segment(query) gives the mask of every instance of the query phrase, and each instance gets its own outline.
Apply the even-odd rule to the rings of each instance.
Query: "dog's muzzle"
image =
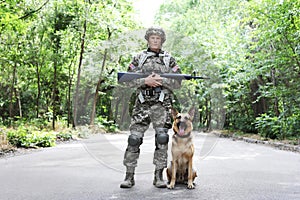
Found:
[[[178,121],[177,126],[179,130],[181,129],[185,130],[187,128],[187,124],[184,122],[179,122]]]

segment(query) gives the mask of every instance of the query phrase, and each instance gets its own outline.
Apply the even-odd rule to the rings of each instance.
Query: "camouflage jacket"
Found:
[[[181,73],[181,71],[174,58],[167,52],[162,50],[158,53],[152,51],[148,49],[148,50],[142,52],[134,57],[128,68],[128,72],[132,72],[150,74],[153,72],[160,74],[165,73]],[[163,87],[170,90],[179,88],[181,84],[180,81],[178,81],[173,79],[163,78]],[[144,84],[145,82],[145,78],[140,78],[142,79],[137,79],[127,84],[129,87],[135,87],[141,89],[141,88],[145,88],[148,87]]]

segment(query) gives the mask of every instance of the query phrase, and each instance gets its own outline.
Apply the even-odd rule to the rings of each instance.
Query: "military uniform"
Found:
[[[134,173],[140,153],[140,148],[139,148],[143,141],[144,134],[149,127],[151,121],[156,132],[155,139],[156,146],[154,154],[153,162],[156,171],[159,170],[161,174],[163,169],[167,167],[167,159],[168,143],[169,137],[167,131],[172,127],[170,110],[172,103],[172,90],[180,87],[180,81],[172,79],[163,78],[161,86],[153,88],[145,85],[145,78],[140,78],[128,83],[128,86],[137,88],[136,99],[132,114],[130,129],[131,134],[128,139],[128,145],[124,157],[123,163],[127,168],[127,172]],[[128,68],[129,72],[143,73],[150,74],[154,72],[158,74],[167,73],[181,73],[180,69],[176,63],[175,59],[171,55],[162,50],[158,53],[148,49],[135,56]],[[157,178],[155,175],[154,182],[155,186],[158,176]],[[160,179],[162,179],[162,175],[160,175]],[[158,187],[163,185],[156,185]]]

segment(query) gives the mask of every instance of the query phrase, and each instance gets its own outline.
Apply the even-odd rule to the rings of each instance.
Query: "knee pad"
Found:
[[[130,135],[128,138],[128,145],[134,147],[138,147],[143,143],[143,139],[135,135]]]
[[[156,133],[155,138],[156,136],[156,142],[161,145],[165,145],[168,144],[169,140],[168,129],[166,128],[159,128],[155,129]]]

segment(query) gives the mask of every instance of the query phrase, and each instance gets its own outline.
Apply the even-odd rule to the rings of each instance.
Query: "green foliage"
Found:
[[[226,119],[231,123],[226,127],[229,129],[235,130],[239,130],[245,133],[256,133],[257,131],[253,125],[254,121],[252,118],[246,115],[237,115],[240,117],[233,117],[233,119]]]
[[[107,132],[114,133],[119,131],[118,125],[113,121],[109,120],[108,121],[106,117],[99,116],[98,118],[97,116],[96,122],[100,128],[102,128]]]
[[[14,145],[18,147],[30,148],[43,147],[48,147],[55,146],[56,137],[54,133],[52,132],[42,131],[38,131],[33,128],[20,126],[18,129],[14,130],[15,129],[9,130],[8,129],[7,135],[8,141],[13,145]]]
[[[276,116],[274,117],[270,116],[266,114],[264,114],[259,117],[257,117],[255,124],[255,126],[261,136],[266,138],[277,139],[282,139],[281,134],[281,121]]]
[[[177,0],[163,4],[157,17],[161,24],[181,35],[190,38],[204,50],[202,54],[196,51],[190,53],[188,57],[209,55],[211,60],[206,61],[200,59],[198,63],[202,68],[197,69],[200,72],[204,71],[213,78],[213,84],[204,85],[208,88],[206,93],[198,93],[198,101],[200,102],[206,97],[211,97],[210,109],[212,114],[216,106],[226,109],[225,128],[234,129],[255,133],[259,132],[264,136],[274,138],[299,137],[298,118],[300,100],[299,85],[300,53],[299,49],[300,31],[299,23],[300,15],[300,2],[296,0],[279,1],[267,0],[239,1],[232,0],[220,1],[215,0],[201,1]],[[215,98],[219,103],[222,98],[215,94],[223,95],[225,103],[212,104]],[[214,85],[222,86],[217,89],[223,91],[218,93],[213,89]],[[185,61],[190,64],[191,59]],[[199,87],[203,90],[207,88]]]
[[[287,117],[282,116],[276,117],[278,116],[271,116],[267,114],[263,114],[259,117],[256,118],[255,125],[260,135],[266,138],[277,139],[284,140],[282,139],[293,138],[298,138],[299,140],[300,134],[300,124],[299,119],[300,121],[300,117],[299,113],[297,113]]]
[[[14,124],[33,119],[38,118],[41,122],[51,120],[55,117],[54,121],[60,118],[68,119],[70,125],[72,118],[72,101],[77,75],[83,28],[86,21],[85,54],[86,61],[82,66],[83,75],[79,87],[80,98],[78,104],[83,106],[79,109],[80,115],[79,120],[84,124],[90,123],[91,103],[92,98],[87,98],[93,96],[99,77],[105,77],[105,83],[100,86],[99,90],[111,90],[110,86],[116,83],[114,74],[107,76],[110,71],[115,68],[119,60],[132,57],[128,52],[129,46],[121,54],[116,42],[109,52],[103,72],[99,70],[103,61],[103,54],[107,47],[108,32],[115,38],[136,27],[132,14],[133,10],[131,2],[127,0],[115,1],[93,1],[89,2],[84,0],[66,1],[59,0],[51,1],[36,0],[38,1],[6,1],[1,3],[0,10],[1,33],[0,38],[1,42],[0,75],[0,109],[1,121],[9,126],[13,122],[22,120]],[[110,108],[109,103],[112,99],[109,91],[105,91],[99,107],[104,109],[97,109],[97,115],[108,115]],[[93,59],[90,52],[94,52]],[[118,40],[119,48],[121,40]],[[92,63],[88,63],[90,59]]]
[[[291,115],[285,118],[284,117],[284,121],[283,128],[282,126],[283,131],[282,131],[284,135],[282,136],[285,138],[295,138],[300,139],[300,112],[296,112]]]
[[[22,118],[12,122],[12,127],[18,128],[16,127],[32,127],[30,128],[31,130],[34,126],[34,129],[39,130],[48,129],[50,127],[49,122],[47,119],[38,118],[30,119]]]
[[[68,141],[73,139],[73,134],[68,132],[58,132],[60,133],[56,134],[56,139],[60,141]]]

